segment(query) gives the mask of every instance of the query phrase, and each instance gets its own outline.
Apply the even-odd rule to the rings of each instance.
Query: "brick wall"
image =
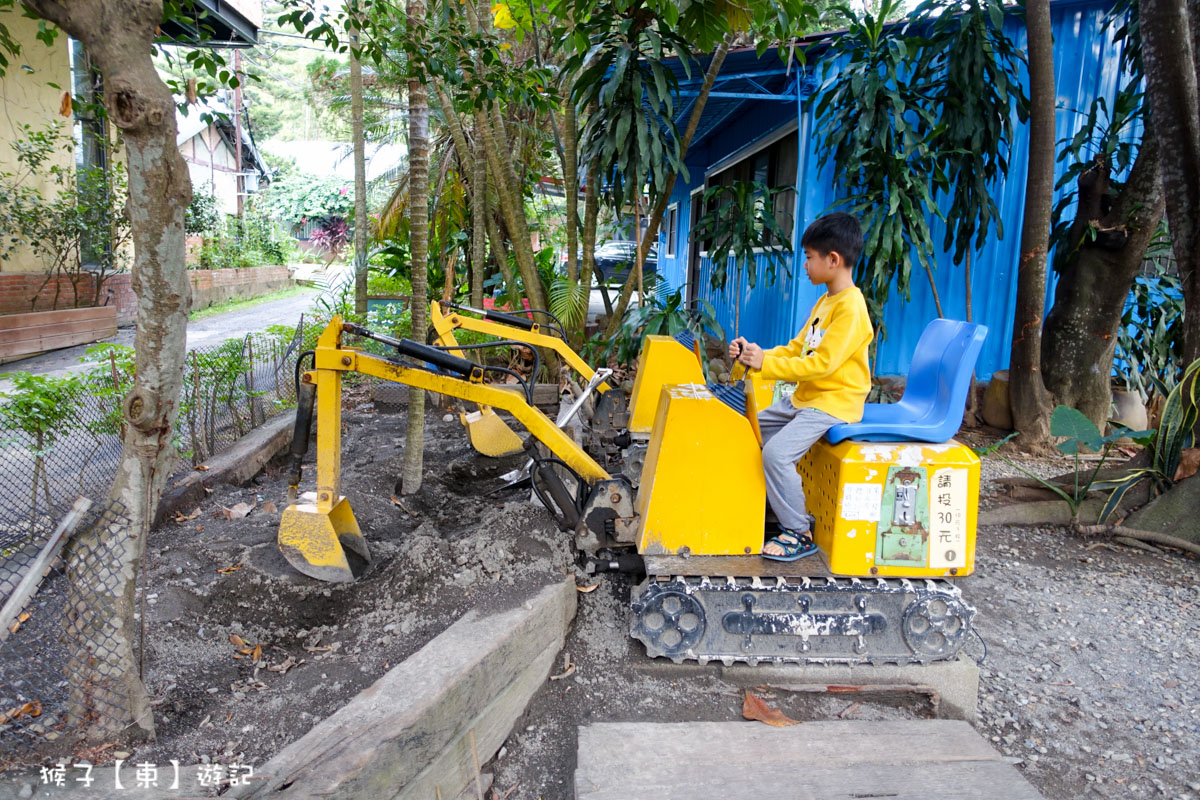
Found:
[[[88,274],[81,276],[78,283],[80,298],[76,304],[75,289],[65,277],[57,276],[48,280],[45,273],[0,273],[0,313],[23,313],[46,310],[61,309],[93,305],[94,287],[94,275]],[[56,304],[55,298],[56,290],[58,295]]]
[[[283,289],[290,285],[287,268],[283,266],[220,270],[190,270],[188,274],[193,294],[192,309],[199,309],[234,298],[251,298]],[[0,273],[0,314],[47,310],[54,309],[55,286],[59,291],[57,308],[71,308],[76,306],[73,288],[69,280],[61,276],[46,281],[45,273]],[[133,324],[136,316],[136,298],[132,290],[128,272],[107,277],[101,289],[100,305],[116,305],[119,325]],[[79,280],[80,306],[94,305],[94,275],[86,274]]]

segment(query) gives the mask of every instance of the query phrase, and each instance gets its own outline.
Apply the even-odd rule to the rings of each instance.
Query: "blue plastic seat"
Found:
[[[923,331],[913,356],[902,398],[895,404],[865,404],[862,422],[834,426],[827,434],[828,442],[835,444],[846,439],[858,441],[914,441],[940,443],[950,440],[961,426],[972,373],[987,334],[986,326],[961,321],[934,319]]]

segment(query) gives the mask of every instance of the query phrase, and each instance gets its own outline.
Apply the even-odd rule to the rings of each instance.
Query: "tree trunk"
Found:
[[[568,92],[565,100],[566,106],[564,121],[565,144],[563,156],[564,188],[566,203],[567,273],[568,283],[575,284],[579,277],[578,248],[579,221],[578,214],[578,191],[577,114],[575,105],[570,98],[572,93]],[[586,313],[580,327],[581,331],[586,325]]]
[[[482,308],[483,294],[484,270],[486,258],[486,224],[485,220],[488,215],[487,192],[487,164],[480,137],[476,133],[472,140],[471,177],[469,183],[471,194],[471,219],[472,233],[470,279],[470,291],[471,305],[476,308]]]
[[[1195,50],[1200,44],[1200,0],[1142,0],[1139,14],[1147,98],[1154,132],[1162,153],[1170,155],[1162,160],[1162,178],[1173,249],[1185,299],[1184,334],[1184,360],[1186,364],[1200,357],[1200,104],[1197,73],[1200,67]]]
[[[429,116],[428,101],[423,76],[413,75],[408,82],[409,106],[409,195],[412,296],[412,337],[424,343],[428,324],[428,204]],[[402,494],[413,494],[421,489],[423,464],[424,394],[422,390],[410,386],[409,395],[405,457],[402,475]],[[425,23],[426,8],[424,0],[407,0],[408,31],[410,36],[419,37]]]
[[[486,158],[477,132],[473,142],[469,143],[456,109],[440,83],[434,82],[435,101],[447,122],[462,171],[471,177],[465,179],[470,196],[472,236],[470,278],[470,304],[477,309],[482,307],[484,263],[486,258],[487,179]]]
[[[1028,449],[1042,447],[1048,438],[1051,400],[1042,378],[1040,355],[1055,158],[1055,108],[1052,37],[1048,0],[1029,0],[1026,7],[1030,85],[1029,148],[1026,193],[1018,272],[1018,286],[1010,362],[1010,396],[1014,425],[1019,434],[1019,444]]]
[[[581,248],[583,256],[580,279],[583,285],[589,287],[589,297],[595,266],[594,255],[599,211],[598,180],[600,165],[598,160],[594,160],[589,169],[589,175],[585,189],[585,206],[581,242]],[[601,284],[601,294],[605,307],[605,311],[611,318],[613,311],[607,289]],[[572,338],[573,346],[578,348],[586,336],[586,315],[585,324],[577,336]]]
[[[501,210],[508,228],[515,258],[525,286],[525,295],[534,307],[544,309],[548,307],[545,294],[537,270],[528,223],[526,219],[521,184],[512,165],[513,156],[498,102],[492,102],[489,109],[480,109],[475,115],[477,133],[481,135],[488,163],[496,188]],[[490,17],[486,14],[478,14],[472,1],[463,5],[473,33],[478,35],[490,25]],[[477,58],[476,69],[478,77],[485,78],[485,71]]]
[[[87,659],[86,674],[70,676],[85,695],[119,698],[122,718],[102,717],[93,721],[87,735],[95,741],[127,736],[153,736],[154,724],[135,654],[134,600],[136,580],[144,555],[146,538],[175,454],[172,444],[174,423],[177,418],[185,352],[185,334],[191,295],[185,269],[184,213],[192,196],[188,171],[176,144],[175,104],[151,61],[152,44],[163,15],[162,3],[149,0],[117,2],[110,0],[29,0],[25,5],[83,43],[103,77],[108,117],[124,134],[129,182],[128,214],[134,245],[131,285],[137,298],[136,369],[133,387],[122,403],[125,425],[122,457],[109,496],[124,505],[130,533],[113,555],[112,580],[101,586],[85,586],[87,592],[111,599],[114,614],[106,625],[109,659]]]
[[[357,28],[350,31],[350,82],[355,194],[354,248],[355,296],[355,312],[362,315],[367,312],[368,275],[367,266],[367,214],[365,165],[364,112],[361,61],[354,53],[360,42]]]
[[[1057,402],[1078,409],[1103,430],[1109,415],[1112,363],[1120,320],[1133,281],[1143,261],[1145,251],[1163,213],[1159,150],[1151,130],[1147,130],[1128,180],[1106,212],[1101,208],[1109,186],[1108,164],[1099,164],[1079,178],[1079,207],[1070,232],[1071,256],[1059,256],[1062,262],[1053,307],[1045,320],[1042,359],[1046,387]]]
[[[657,199],[649,220],[646,234],[638,248],[636,263],[623,287],[616,311],[610,318],[607,330],[609,338],[616,335],[628,305],[634,285],[640,275],[651,243],[657,239],[658,230],[672,193],[677,174],[673,172],[669,177],[663,191]],[[703,113],[710,92],[728,51],[731,37],[727,36],[714,53],[706,73],[705,80],[694,105],[683,137],[680,143],[680,159],[684,159]]]

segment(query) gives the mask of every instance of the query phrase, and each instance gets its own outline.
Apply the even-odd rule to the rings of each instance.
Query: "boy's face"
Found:
[[[818,251],[805,246],[804,251],[806,259],[804,265],[810,281],[813,285],[826,284],[836,276],[844,264],[839,252],[832,251],[827,254],[822,254]]]

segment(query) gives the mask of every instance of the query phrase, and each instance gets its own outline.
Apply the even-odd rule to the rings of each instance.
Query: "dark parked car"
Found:
[[[608,241],[595,250],[596,281],[607,283],[622,283],[627,279],[632,265],[636,260],[636,243],[632,241]],[[657,248],[652,246],[643,265],[643,281],[648,280],[657,273]]]

